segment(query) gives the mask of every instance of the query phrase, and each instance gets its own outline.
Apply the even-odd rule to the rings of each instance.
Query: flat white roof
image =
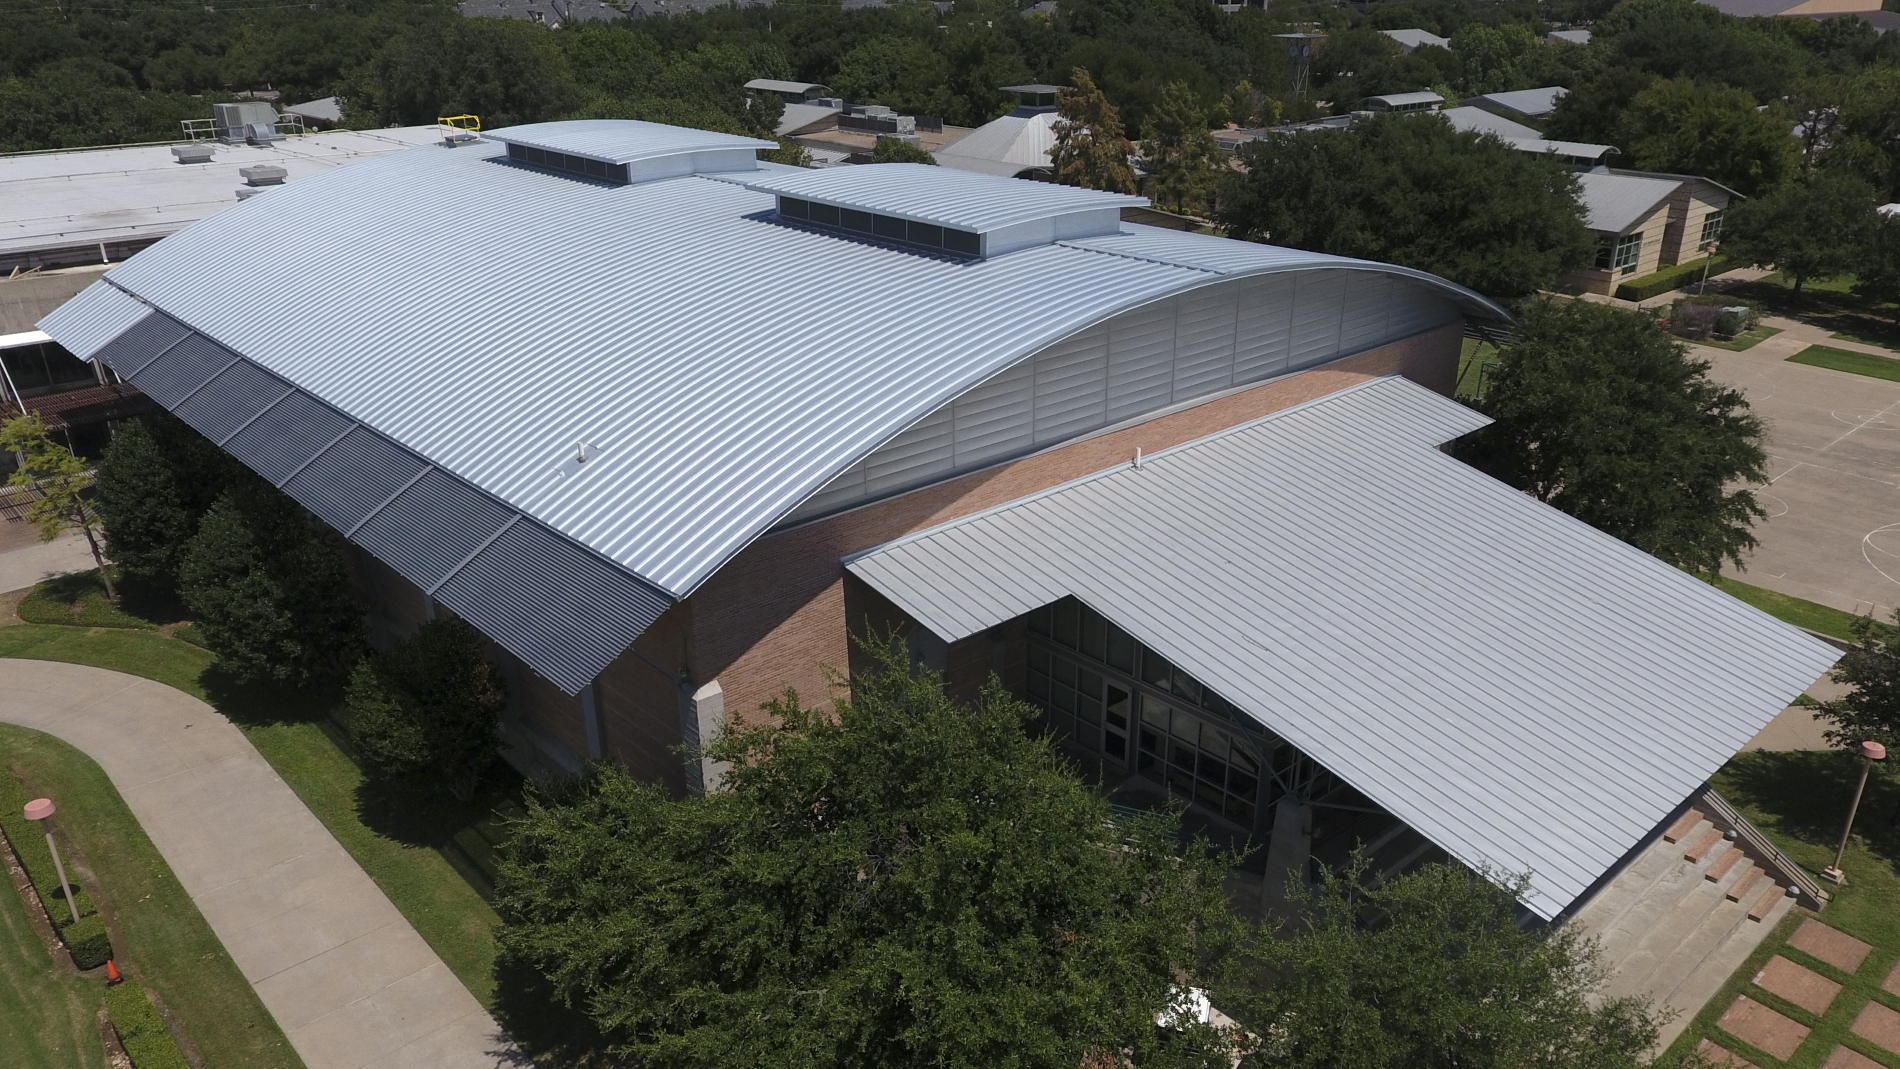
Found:
[[[440,129],[432,126],[365,131],[330,131],[289,138],[268,146],[218,145],[210,163],[180,164],[171,151],[172,143],[0,156],[0,257],[101,243],[142,242],[164,237],[238,201],[235,190],[245,184],[239,169],[267,162],[285,167],[289,184],[349,163],[441,139]]]
[[[1488,94],[1478,99],[1534,118],[1546,115],[1553,111],[1558,103],[1569,91],[1564,87],[1556,86]]]

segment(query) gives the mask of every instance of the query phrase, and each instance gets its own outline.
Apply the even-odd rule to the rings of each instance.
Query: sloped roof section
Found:
[[[1040,182],[997,182],[991,177],[922,164],[893,163],[813,170],[766,171],[745,184],[756,191],[817,201],[912,220],[985,233],[1041,219],[1084,213],[1114,212],[1124,206],[1148,205],[1148,198]]]
[[[1554,918],[1839,657],[1839,651],[1467,466],[1434,447],[1487,423],[1483,416],[1400,378],[1374,381],[1241,427],[882,546],[847,562],[848,568],[945,640],[960,640],[1068,595],[1080,599],[1183,668],[1465,863],[1532,875],[1526,906]]]
[[[1641,221],[1673,195],[1682,184],[1680,180],[1588,171],[1577,174],[1587,225],[1590,229],[1610,233],[1621,233]]]
[[[1488,103],[1534,118],[1549,115],[1568,92],[1564,86],[1546,87],[1488,94],[1478,98]]]
[[[984,125],[934,153],[940,166],[1003,177],[1012,177],[1026,170],[1048,170],[1052,165],[1051,152],[1055,144],[1053,126],[1059,117],[1054,111],[1026,115],[1005,115]]]
[[[978,261],[959,261],[777,223],[773,195],[745,188],[731,172],[606,186],[505,163],[505,146],[480,142],[455,149],[430,145],[329,172],[235,205],[125,262],[44,323],[55,339],[77,330],[95,350],[101,335],[73,326],[130,297],[494,501],[674,600],[686,596],[735,553],[858,460],[943,404],[1047,345],[1127,309],[1240,274],[1325,267],[1388,272],[1432,289],[1471,314],[1505,317],[1491,302],[1430,275],[1364,262],[1124,225],[1122,236],[1045,244]],[[605,643],[581,643],[562,664],[529,663],[566,686],[606,666]],[[297,315],[275,314],[256,297],[260,277],[300,294]],[[994,183],[999,201],[1019,197],[1021,182],[959,176]],[[876,300],[817,300],[824,294],[875,294]],[[590,450],[586,465],[569,468],[580,442]],[[578,633],[596,625],[582,612],[570,622]],[[140,366],[112,364],[137,383]],[[790,173],[759,164],[759,176]]]
[[[485,133],[484,139],[588,157],[614,163],[638,163],[667,157],[725,150],[776,149],[776,143],[755,138],[632,120],[576,120],[512,126]]]

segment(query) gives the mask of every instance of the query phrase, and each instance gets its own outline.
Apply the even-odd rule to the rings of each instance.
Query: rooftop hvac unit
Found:
[[[272,133],[271,141],[277,139],[274,128],[277,117],[275,108],[267,102],[253,101],[214,104],[214,126],[219,140],[228,143],[246,142],[255,136],[255,127],[262,126]]]

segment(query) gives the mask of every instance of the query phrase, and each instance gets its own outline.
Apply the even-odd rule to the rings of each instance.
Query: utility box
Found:
[[[219,141],[227,143],[236,143],[248,141],[253,134],[253,128],[260,125],[274,132],[274,125],[277,119],[275,108],[267,102],[252,101],[214,104],[214,127]]]
[[[257,187],[283,184],[287,177],[287,170],[283,166],[275,164],[257,164],[240,168],[240,174],[248,186]]]
[[[196,142],[189,144],[172,146],[171,152],[179,164],[195,164],[211,162],[216,147],[212,144],[205,142]]]

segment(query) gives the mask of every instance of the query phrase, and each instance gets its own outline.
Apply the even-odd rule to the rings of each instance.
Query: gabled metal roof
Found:
[[[1534,118],[1549,115],[1568,92],[1567,88],[1560,86],[1545,87],[1488,94],[1478,98],[1485,101]]]
[[[1682,185],[1681,180],[1599,172],[1582,172],[1577,175],[1587,227],[1600,232],[1619,234],[1636,225],[1668,200]]]
[[[940,166],[1010,178],[1026,170],[1047,170],[1052,167],[1051,152],[1055,144],[1053,126],[1060,116],[1051,111],[1027,115],[1010,114],[997,118],[936,151],[935,156]]]
[[[1440,112],[1458,131],[1496,134],[1501,137],[1539,139],[1543,135],[1535,129],[1474,106],[1459,106],[1444,109]]]
[[[724,150],[776,149],[776,142],[735,135],[632,120],[575,120],[513,126],[483,133],[483,139],[598,159],[606,162],[629,164],[683,155]]]
[[[687,595],[740,549],[857,461],[938,407],[1041,348],[1127,309],[1241,274],[1319,267],[1381,271],[1418,282],[1473,314],[1504,316],[1491,302],[1445,281],[1400,268],[1129,226],[1121,237],[1046,244],[978,261],[954,261],[775,223],[772,197],[715,174],[610,186],[499,163],[504,146],[480,143],[453,149],[431,145],[342,169],[245,201],[130,259],[42,323],[53,337],[100,349],[98,320],[121,328],[139,301],[487,497],[674,600]],[[591,640],[564,654],[514,648],[529,664],[572,689],[612,660]],[[295,314],[282,314],[257,288],[259,278],[300,295]],[[968,175],[1011,204],[1032,184]],[[579,471],[564,466],[584,440],[592,457]],[[569,623],[577,634],[598,626],[583,611]]]
[[[1526,905],[1548,919],[1561,912],[1839,657],[1839,651],[1455,460],[1434,447],[1489,422],[1482,415],[1398,377],[1374,381],[1231,430],[880,547],[847,561],[847,568],[946,641],[965,638],[1068,595],[1078,597],[1464,862],[1532,875]]]
[[[1027,222],[1148,204],[1148,198],[1040,182],[998,182],[994,177],[946,167],[905,163],[865,165],[793,172],[781,171],[762,174],[746,184],[755,191],[805,199],[985,234]]]

